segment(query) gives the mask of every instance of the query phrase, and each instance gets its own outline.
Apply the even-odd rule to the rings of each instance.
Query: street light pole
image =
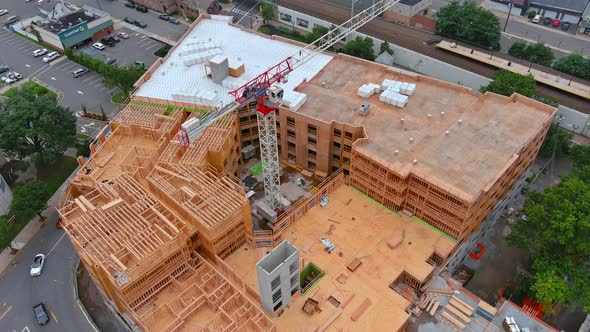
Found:
[[[530,74],[530,71],[534,60],[535,62],[536,58],[537,57],[531,57],[530,62],[528,69],[527,73],[528,71]]]
[[[508,15],[507,16],[503,30],[505,32],[506,30],[510,15],[511,15],[511,12],[513,4],[513,0],[510,0],[509,7]]]
[[[99,10],[103,11],[102,10],[99,0],[96,0],[97,4],[97,5],[99,9]]]

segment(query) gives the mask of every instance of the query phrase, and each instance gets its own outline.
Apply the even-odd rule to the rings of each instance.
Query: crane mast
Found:
[[[205,128],[212,124],[218,119],[234,111],[243,105],[255,99],[257,100],[257,117],[266,202],[269,207],[276,211],[280,211],[280,168],[277,144],[276,121],[276,108],[282,99],[282,89],[273,84],[287,81],[288,74],[295,70],[357,30],[362,26],[383,13],[401,0],[382,0],[376,2],[371,6],[367,8],[340,25],[332,28],[325,34],[293,55],[280,62],[235,90],[229,92],[235,100],[220,108],[197,123],[193,122],[189,130],[182,126],[178,134],[181,144],[187,146],[199,136]]]

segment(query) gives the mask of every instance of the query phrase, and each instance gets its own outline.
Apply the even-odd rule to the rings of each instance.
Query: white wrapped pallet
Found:
[[[410,83],[407,89],[407,93],[405,93],[409,96],[410,96],[415,92],[416,88],[416,84]]]
[[[386,97],[388,93],[386,89],[385,91],[384,91],[380,94],[379,99],[382,102],[387,103],[387,99]]]
[[[394,86],[396,83],[397,82],[392,80],[386,79],[384,79],[381,85],[381,90],[383,91],[389,88],[390,87]]]
[[[400,87],[400,93],[403,94],[407,94],[407,90],[409,85],[409,83],[405,82],[403,82]]]
[[[368,86],[369,86],[373,89],[373,93],[378,93],[380,91],[381,87],[379,84],[371,83],[369,83]]]
[[[371,96],[373,93],[373,88],[365,84],[363,85],[357,89],[357,95],[363,97],[367,98]]]

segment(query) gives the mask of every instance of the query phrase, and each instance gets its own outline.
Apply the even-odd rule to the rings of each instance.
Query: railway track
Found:
[[[498,70],[494,67],[441,50],[427,43],[433,38],[433,34],[403,25],[389,22],[381,19],[375,19],[359,29],[359,32],[381,39],[450,64],[477,74],[490,78]],[[280,0],[279,5],[306,14],[337,24],[340,24],[350,18],[350,9],[327,1],[319,0]],[[585,113],[590,113],[590,104],[587,100],[541,84],[537,84],[537,90],[539,94],[553,97],[563,105]]]

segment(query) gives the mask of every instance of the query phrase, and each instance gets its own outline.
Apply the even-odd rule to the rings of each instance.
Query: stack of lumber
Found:
[[[470,317],[474,314],[475,309],[464,302],[455,295],[453,295],[448,303],[445,307],[445,309],[440,316],[462,331],[471,321]]]

